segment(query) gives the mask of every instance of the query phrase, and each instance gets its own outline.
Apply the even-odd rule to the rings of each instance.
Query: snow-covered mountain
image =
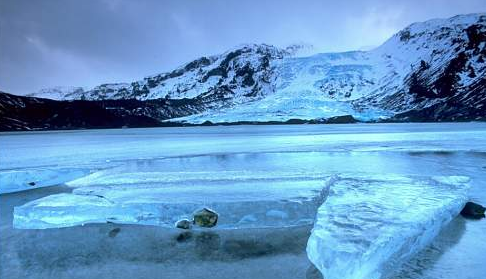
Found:
[[[45,89],[29,96],[62,100],[91,100],[95,101],[135,99],[139,101],[164,100],[183,104],[186,108],[182,114],[174,113],[152,115],[153,111],[144,115],[160,120],[180,121],[192,123],[213,122],[262,121],[285,121],[291,119],[322,119],[343,115],[351,115],[358,120],[371,121],[387,119],[419,121],[432,120],[465,120],[484,119],[486,102],[486,14],[468,14],[445,19],[436,19],[410,25],[393,36],[382,45],[369,51],[357,51],[338,53],[323,53],[305,57],[292,55],[300,49],[293,47],[282,49],[267,45],[245,45],[215,56],[201,57],[170,72],[151,76],[131,83],[105,84],[90,89],[76,88],[65,88]]]
[[[34,97],[52,98],[58,100],[95,100],[118,99],[134,99],[143,100],[164,98],[169,99],[195,98],[202,95],[231,93],[231,98],[237,103],[253,100],[257,95],[273,91],[271,78],[273,77],[270,62],[291,55],[299,50],[300,46],[291,46],[285,49],[280,49],[276,47],[263,44],[259,45],[244,45],[226,52],[220,55],[199,58],[184,65],[170,72],[149,76],[140,81],[129,83],[102,84],[91,89],[77,91],[73,94],[73,88],[62,88],[44,89],[39,92],[28,95]],[[64,90],[64,95],[59,91]]]
[[[360,51],[351,52],[318,54],[310,57],[288,58],[273,61],[274,91],[263,94],[265,97],[257,101],[223,110],[207,112],[180,119],[192,122],[200,122],[208,120],[214,122],[282,120],[293,118],[305,119],[326,118],[338,115],[352,115],[356,118],[366,121],[392,117],[396,115],[409,118],[421,112],[425,120],[458,119],[465,117],[469,119],[481,118],[486,114],[483,110],[486,100],[486,14],[471,14],[413,24],[396,34],[378,48],[366,52]]]
[[[42,89],[35,93],[28,94],[25,96],[31,97],[35,97],[40,96],[44,98],[55,100],[73,100],[82,98],[83,94],[87,89],[82,87],[66,86],[57,86],[55,87]]]

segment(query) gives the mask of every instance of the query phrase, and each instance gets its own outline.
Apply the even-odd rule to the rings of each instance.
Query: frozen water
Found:
[[[73,187],[53,187],[5,195],[1,195],[0,278],[63,278],[72,277],[73,264],[81,259],[91,259],[91,255],[99,255],[100,265],[87,264],[79,271],[90,276],[100,267],[108,278],[113,270],[124,270],[128,266],[147,275],[147,265],[153,264],[156,268],[153,274],[167,273],[169,269],[180,270],[206,264],[219,270],[223,263],[212,260],[182,262],[184,257],[193,254],[192,242],[184,249],[173,238],[153,249],[154,235],[161,236],[170,232],[177,236],[177,230],[154,226],[139,226],[112,224],[98,224],[46,230],[17,230],[12,228],[13,204],[8,211],[4,209],[16,197],[15,207],[43,197],[46,202],[60,202],[55,195],[50,201],[46,196],[63,192],[72,200],[66,199],[65,204],[71,205],[74,199],[78,198],[88,205],[91,198],[94,204],[111,206],[110,198],[122,200],[127,197],[138,203],[132,193],[149,204],[146,193],[153,191],[159,197],[175,197],[153,189],[180,185],[187,189],[236,185],[235,191],[267,184],[280,185],[299,183],[312,185],[324,181],[333,174],[340,174],[341,180],[335,187],[342,187],[348,181],[382,180],[383,176],[406,181],[421,181],[425,184],[453,188],[464,183],[464,179],[456,175],[471,176],[473,188],[471,199],[482,204],[486,203],[484,186],[486,163],[486,125],[482,123],[441,123],[437,124],[387,124],[207,127],[70,131],[20,133],[0,133],[0,175],[10,172],[40,171],[18,181],[29,182],[35,178],[36,186],[47,180],[44,173],[64,169],[89,169],[90,173],[58,181]],[[484,271],[483,255],[486,250],[485,242],[476,238],[486,229],[485,222],[474,222],[457,217],[432,243],[404,266],[397,279],[482,278]],[[247,213],[238,220],[240,226],[260,225],[267,218],[286,220],[277,226],[288,224],[293,215],[276,207],[262,210],[261,218]],[[250,272],[254,267],[267,269],[277,265],[265,261],[259,254],[251,254],[251,267],[240,261],[232,262],[231,268],[249,272],[251,278],[263,278],[262,272]],[[177,259],[177,266],[161,265],[159,261],[173,258],[152,258],[168,250],[173,255],[184,255]],[[56,222],[78,222],[58,208],[53,208],[50,217]],[[306,255],[301,252],[298,257],[271,270],[291,270],[296,258],[303,267],[308,263]],[[146,249],[140,250],[139,232],[153,229],[158,231],[146,236]],[[282,272],[265,278],[304,278],[301,273]],[[132,210],[126,217],[141,216],[128,221],[153,222]],[[92,239],[95,234],[99,240],[80,255],[79,249]],[[140,274],[120,272],[120,278],[144,278]],[[108,236],[109,230],[122,227],[122,231],[115,239]],[[272,243],[271,249],[285,249],[283,243]],[[125,256],[135,254],[129,261],[117,262]],[[127,250],[121,248],[128,241],[133,247]],[[291,239],[285,244],[294,242],[295,236],[280,235]],[[217,230],[225,233],[250,230]],[[133,232],[130,236],[124,234],[129,226]],[[247,246],[232,246],[239,251]],[[0,189],[4,189],[6,184],[0,182]],[[274,227],[263,230],[275,232]],[[213,248],[208,248],[203,254],[211,252]],[[217,279],[229,276],[212,276]],[[225,253],[220,259],[227,260]],[[132,262],[135,258],[144,260]],[[226,251],[220,246],[218,251]],[[187,198],[191,195],[178,195]],[[101,217],[95,212],[95,218]]]
[[[208,207],[218,212],[219,216],[217,229],[284,227],[312,224],[316,211],[327,195],[329,186],[332,182],[332,177],[322,177],[318,179],[303,178],[291,180],[252,180],[236,179],[232,181],[211,181],[191,182],[180,180],[176,183],[156,183],[144,181],[139,172],[134,175],[131,179],[129,174],[124,176],[123,181],[138,182],[121,184],[110,185],[81,187],[74,190],[72,194],[66,193],[48,196],[15,208],[14,215],[14,228],[37,229],[63,227],[93,223],[104,223],[109,221],[115,223],[154,225],[172,228],[177,221],[184,218],[190,218],[194,211],[203,207]],[[155,177],[164,177],[163,173]]]
[[[85,168],[40,168],[42,169],[10,170],[0,171],[0,194],[20,191],[38,188],[42,187],[58,185],[77,178],[85,176],[90,173],[90,170]]]
[[[383,176],[347,177],[337,180],[331,189],[328,199],[318,210],[316,222],[308,242],[307,250],[309,258],[322,273],[325,279],[376,279],[381,278],[429,244],[445,225],[458,215],[468,198],[468,177],[435,177],[431,179],[402,177],[388,174]]]
[[[153,188],[166,183],[178,183],[177,185],[183,186],[189,183],[211,183],[215,182],[226,183],[253,181],[260,184],[265,181],[271,182],[281,180],[291,181],[306,180],[322,180],[329,177],[322,172],[313,171],[272,171],[250,170],[212,171],[191,171],[169,172],[162,172],[152,169],[148,171],[143,168],[138,168],[146,171],[128,172],[127,166],[123,166],[106,170],[100,171],[66,183],[69,186],[76,187],[99,186],[113,186],[109,189],[135,188],[141,185],[145,187],[153,184]],[[151,168],[158,167],[157,163],[154,162]]]
[[[362,152],[381,151],[486,151],[486,123],[454,123],[430,124],[410,124],[304,125],[248,126],[147,129],[126,129],[22,133],[0,133],[0,171],[8,169],[24,169],[28,167],[87,167],[94,169],[124,163],[129,160],[135,160],[218,154],[277,152],[327,152],[336,151],[341,152],[358,151]]]

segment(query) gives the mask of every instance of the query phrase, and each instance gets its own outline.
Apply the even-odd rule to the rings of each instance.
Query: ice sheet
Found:
[[[49,186],[58,185],[84,176],[89,174],[91,170],[84,168],[42,168],[38,169],[14,170],[8,170],[0,171],[0,194],[15,192]]]
[[[389,273],[427,245],[449,221],[458,215],[468,198],[467,177],[439,177],[427,178],[396,176],[388,173],[380,176],[342,177],[334,183],[327,200],[318,210],[316,222],[307,246],[308,257],[322,273],[325,279],[377,279]]]
[[[314,171],[297,171],[287,170],[283,171],[269,170],[264,171],[252,170],[191,171],[181,171],[177,172],[171,171],[165,172],[155,171],[157,162],[153,162],[154,166],[145,171],[127,172],[129,168],[124,166],[107,170],[99,171],[87,176],[71,181],[65,184],[74,187],[99,186],[113,186],[119,189],[121,187],[131,187],[126,185],[152,184],[159,185],[166,183],[180,183],[179,185],[183,186],[188,183],[205,182],[205,183],[220,182],[255,181],[259,182],[281,180],[319,180],[326,179],[329,175],[322,172]]]
[[[13,169],[36,168],[48,166],[69,167],[89,166],[91,168],[104,168],[127,160],[148,159],[216,154],[272,152],[341,151],[439,151],[443,150],[454,151],[486,151],[486,145],[483,139],[486,137],[486,123],[423,123],[419,125],[411,123],[405,124],[300,125],[201,127],[166,128],[152,129],[128,129],[19,133],[0,133],[0,170]]]
[[[72,194],[58,194],[36,200],[14,209],[14,228],[37,229],[73,226],[89,223],[102,223],[107,222],[152,225],[167,227],[174,227],[175,222],[183,218],[191,218],[191,214],[197,209],[208,207],[219,213],[218,229],[285,227],[312,224],[317,209],[326,197],[333,178],[329,177],[318,179],[280,180],[244,180],[203,182],[167,183],[138,183],[118,185],[90,186],[75,189]]]

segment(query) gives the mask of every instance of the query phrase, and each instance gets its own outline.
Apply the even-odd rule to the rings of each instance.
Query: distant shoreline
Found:
[[[340,117],[334,117],[331,119],[313,120],[297,119],[290,119],[286,121],[247,121],[225,122],[218,122],[214,123],[210,121],[206,121],[201,123],[172,122],[168,121],[162,122],[158,125],[154,125],[146,126],[142,125],[138,126],[105,126],[101,127],[97,126],[91,127],[67,127],[45,128],[21,129],[0,129],[0,133],[21,132],[33,132],[56,131],[68,131],[91,130],[127,129],[152,128],[167,128],[190,127],[205,127],[228,126],[259,126],[270,125],[274,126],[283,125],[324,125],[347,124],[370,124],[415,123],[419,124],[422,123],[465,123],[486,122],[486,119],[476,120],[458,120],[452,121],[448,120],[440,121],[442,120],[432,121],[411,121],[396,119],[389,119],[374,121],[361,121],[354,119],[354,121],[345,121]]]

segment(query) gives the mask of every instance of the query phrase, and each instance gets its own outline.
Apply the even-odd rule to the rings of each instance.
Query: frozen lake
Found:
[[[305,251],[312,226],[308,224],[284,228],[256,227],[243,233],[234,230],[211,232],[204,231],[181,237],[177,231],[168,228],[125,224],[94,224],[62,228],[22,230],[12,228],[13,208],[50,195],[95,188],[107,196],[132,201],[124,193],[107,191],[107,186],[118,190],[144,183],[144,193],[159,184],[177,186],[242,184],[235,191],[246,197],[262,190],[243,192],[250,186],[265,190],[268,196],[291,200],[300,195],[309,197],[317,180],[334,175],[354,177],[398,176],[402,177],[465,176],[470,178],[470,199],[484,205],[486,201],[486,123],[451,123],[425,124],[376,124],[202,127],[69,131],[0,133],[0,192],[13,192],[0,195],[0,278],[82,278],[98,276],[110,278],[144,278],[156,276],[166,278],[319,278]],[[486,251],[486,243],[481,237],[486,229],[486,222],[467,220],[459,216],[453,219],[425,249],[406,262],[400,269],[390,273],[387,278],[482,278],[485,272],[483,256]],[[301,185],[306,191],[275,191],[282,185]],[[242,198],[232,197],[237,202]]]

